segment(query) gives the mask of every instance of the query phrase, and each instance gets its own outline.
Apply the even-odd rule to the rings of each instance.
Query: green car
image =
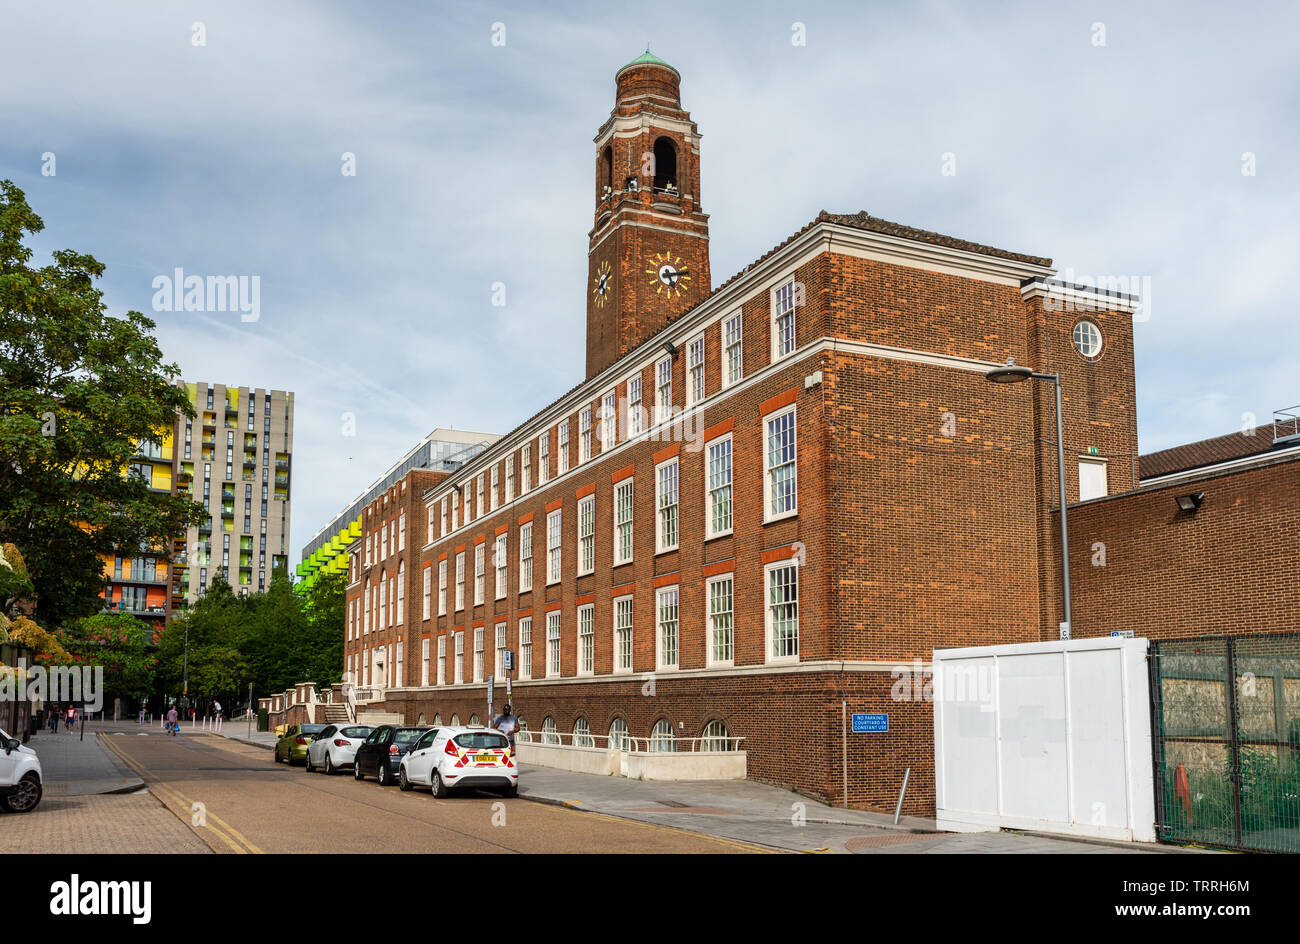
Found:
[[[305,763],[309,744],[327,726],[323,724],[300,724],[289,727],[281,738],[276,742],[274,750],[274,761],[279,764],[282,760],[291,764]]]

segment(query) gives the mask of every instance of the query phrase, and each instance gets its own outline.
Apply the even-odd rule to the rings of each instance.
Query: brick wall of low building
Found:
[[[1300,631],[1295,581],[1300,559],[1300,460],[1293,459],[1237,471],[1228,471],[1078,505],[1069,509],[1075,637],[1098,636],[1125,629],[1154,640],[1223,633],[1227,635]],[[1180,511],[1174,498],[1203,490],[1204,502],[1195,513]]]

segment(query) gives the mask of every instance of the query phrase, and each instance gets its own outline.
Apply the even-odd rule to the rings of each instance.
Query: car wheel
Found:
[[[378,765],[378,783],[382,786],[387,786],[391,784],[392,778],[391,771],[387,762],[381,761]]]
[[[354,779],[357,781],[364,781],[365,778],[361,768],[359,760],[354,762]]]
[[[503,791],[503,795],[507,798],[516,798],[518,795],[518,788],[517,784],[507,788]]]
[[[305,766],[306,772],[315,772],[317,768],[313,764],[309,749],[305,759]]]
[[[327,752],[323,769],[326,776],[333,776],[338,770],[333,766],[330,754]]]
[[[42,797],[42,787],[38,776],[34,773],[27,773],[14,788],[12,793],[4,799],[5,808],[10,812],[17,813],[29,812],[37,807]]]
[[[436,771],[433,773],[432,787],[433,796],[439,799],[446,799],[449,795],[449,791],[441,777],[440,772]]]
[[[412,789],[412,785],[410,781],[405,767],[399,767],[399,789],[404,792],[410,792]]]

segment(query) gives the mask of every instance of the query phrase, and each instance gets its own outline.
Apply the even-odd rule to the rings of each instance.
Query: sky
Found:
[[[316,532],[435,426],[506,433],[583,378],[587,234],[593,222],[594,134],[613,106],[614,72],[648,47],[681,71],[683,102],[701,129],[701,204],[710,215],[712,277],[716,286],[826,209],[871,215],[1053,260],[1061,275],[1127,277],[1146,293],[1147,317],[1135,326],[1139,437],[1143,453],[1231,431],[1300,401],[1300,326],[1290,297],[1300,244],[1300,71],[1294,66],[1300,7],[1281,4],[674,2],[648,4],[431,2],[0,2],[0,175],[21,187],[47,227],[32,243],[40,264],[58,247],[90,252],[108,266],[101,285],[111,311],[141,310],[156,320],[160,348],[187,379],[294,391],[296,399],[291,562]],[[232,312],[155,311],[153,279],[180,268],[187,274],[259,277],[257,320]],[[495,283],[505,285],[505,305],[493,305]]]

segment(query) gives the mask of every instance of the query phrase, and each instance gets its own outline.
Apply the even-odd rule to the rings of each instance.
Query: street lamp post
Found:
[[[1054,383],[1058,480],[1059,526],[1060,535],[1063,603],[1063,621],[1060,634],[1062,639],[1071,638],[1072,630],[1068,529],[1066,504],[1065,468],[1060,374],[1054,373],[1037,373],[1027,367],[1017,366],[1009,359],[1007,365],[988,371],[985,376],[992,383],[1017,383],[1032,379],[1048,381]]]

